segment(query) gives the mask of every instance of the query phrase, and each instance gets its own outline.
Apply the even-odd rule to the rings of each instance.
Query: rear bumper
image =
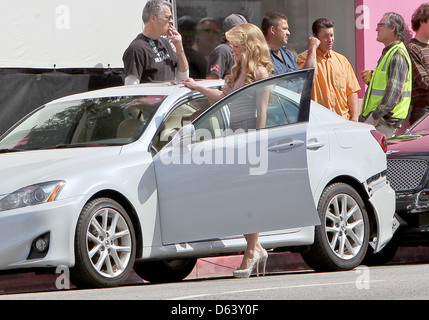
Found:
[[[373,207],[376,214],[377,224],[377,237],[374,242],[375,246],[374,248],[374,252],[380,251],[391,239],[394,233],[395,221],[394,217],[396,205],[395,204],[395,192],[388,183],[381,187],[377,186],[377,191],[371,193],[369,201]]]

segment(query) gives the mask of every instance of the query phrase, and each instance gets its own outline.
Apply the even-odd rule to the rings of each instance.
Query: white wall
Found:
[[[122,58],[123,52],[129,44],[142,30],[142,10],[147,0],[86,0],[0,0],[0,68],[54,68],[79,68],[106,67],[119,68],[123,67]]]

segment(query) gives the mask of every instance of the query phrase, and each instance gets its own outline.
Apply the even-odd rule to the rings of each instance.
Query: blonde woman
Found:
[[[238,89],[253,82],[267,78],[272,74],[273,68],[270,58],[270,52],[268,46],[261,30],[256,26],[250,23],[246,23],[235,26],[225,34],[228,41],[232,43],[235,63],[231,70],[231,74],[225,78],[225,86],[223,90],[219,90],[202,87],[197,82],[190,78],[184,82],[184,85],[192,89],[198,90],[212,101],[217,101]],[[259,129],[265,127],[268,98],[267,94],[262,94],[252,100],[256,103],[239,103],[231,106],[231,129]],[[265,266],[268,256],[267,252],[261,245],[259,241],[259,233],[245,235],[247,246],[240,266],[234,272],[234,277],[242,278],[249,277],[255,267],[258,267],[261,261]]]

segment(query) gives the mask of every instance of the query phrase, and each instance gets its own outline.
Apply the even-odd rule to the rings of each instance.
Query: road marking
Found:
[[[254,292],[274,290],[288,289],[292,289],[310,287],[320,287],[327,286],[344,285],[348,285],[352,284],[356,285],[356,280],[351,282],[347,282],[325,283],[314,284],[302,285],[297,285],[289,286],[275,287],[259,288],[240,290],[227,291],[223,292],[211,293],[194,295],[184,296],[167,299],[165,300],[180,300],[193,299],[197,298],[214,296],[223,295],[235,294],[239,293]],[[369,280],[370,283],[380,282],[384,282],[386,280]]]

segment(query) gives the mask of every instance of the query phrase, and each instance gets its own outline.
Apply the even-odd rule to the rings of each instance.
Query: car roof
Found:
[[[152,95],[170,95],[177,91],[182,91],[182,94],[192,91],[181,83],[177,82],[154,82],[152,83],[147,83],[135,85],[120,86],[91,91],[66,96],[55,100],[49,103],[55,103],[75,100],[99,98],[104,97],[129,96]],[[224,85],[224,80],[197,80],[199,84],[205,87],[219,87]]]

